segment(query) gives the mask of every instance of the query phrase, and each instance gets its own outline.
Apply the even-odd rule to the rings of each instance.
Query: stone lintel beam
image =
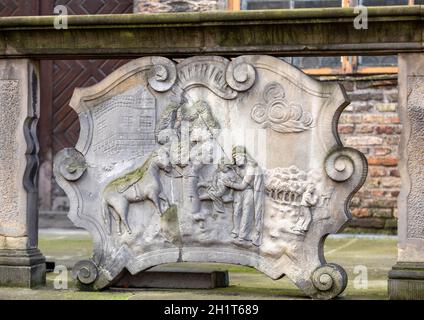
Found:
[[[49,59],[100,58],[110,57],[125,58],[155,55],[174,57],[183,57],[202,54],[213,55],[235,56],[245,54],[265,54],[283,56],[382,54],[396,54],[400,52],[421,52],[423,48],[423,6],[411,6],[407,7],[368,7],[368,29],[355,30],[353,22],[357,15],[352,8],[275,10],[228,12],[224,11],[208,12],[140,14],[69,16],[67,29],[54,29],[54,22],[57,17],[52,16],[0,18],[0,58],[23,57]]]
[[[38,142],[36,134],[36,130],[39,113],[39,80],[37,64],[25,59],[0,60],[0,200],[0,285],[13,286],[33,287],[45,283],[45,259],[37,248],[38,220],[37,198]]]

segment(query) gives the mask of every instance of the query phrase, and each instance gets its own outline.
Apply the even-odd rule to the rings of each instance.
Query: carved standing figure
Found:
[[[315,206],[318,201],[318,197],[315,193],[315,187],[313,183],[309,183],[306,188],[305,192],[303,192],[300,207],[299,218],[296,224],[292,229],[297,233],[303,234],[309,230],[309,226],[312,221],[311,207]]]
[[[260,168],[256,162],[248,153],[245,147],[241,146],[237,146],[233,148],[232,155],[236,172],[242,180],[239,184],[226,179],[225,185],[230,188],[235,190],[234,197],[233,229],[231,235],[241,241],[251,241],[254,245],[259,246],[261,241],[264,207],[264,185],[263,176]]]
[[[160,170],[167,172],[171,171],[171,167],[169,159],[169,153],[164,149],[152,153],[142,166],[122,177],[116,179],[108,184],[104,190],[102,195],[103,217],[106,224],[111,232],[110,218],[111,214],[118,225],[118,233],[121,234],[122,232],[121,224],[123,224],[130,235],[132,231],[128,223],[128,216],[129,204],[148,200],[152,201],[154,205],[157,209],[160,215],[169,207],[169,200],[163,192],[163,190],[159,175]]]

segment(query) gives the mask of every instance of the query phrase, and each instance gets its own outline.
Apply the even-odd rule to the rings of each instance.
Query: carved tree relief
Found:
[[[326,263],[323,254],[323,240],[328,234],[338,232],[349,219],[348,202],[364,181],[366,173],[366,160],[358,151],[343,147],[337,135],[337,119],[347,103],[341,86],[317,82],[281,60],[267,56],[242,56],[231,61],[221,57],[192,57],[177,64],[163,57],[147,57],[132,61],[115,71],[99,84],[75,91],[71,105],[79,115],[82,130],[76,148],[65,149],[56,155],[54,169],[57,181],[70,198],[71,208],[69,216],[75,224],[88,230],[93,235],[94,249],[93,258],[76,264],[73,274],[81,283],[102,289],[115,284],[125,268],[134,275],[156,265],[183,261],[232,263],[252,266],[276,280],[286,275],[307,294],[316,298],[333,298],[343,291],[347,282],[346,274],[340,266]]]

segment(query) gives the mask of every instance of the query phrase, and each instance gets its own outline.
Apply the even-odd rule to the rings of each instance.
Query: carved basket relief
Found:
[[[63,150],[56,156],[54,168],[56,178],[71,200],[70,218],[75,224],[88,230],[93,235],[94,251],[92,260],[79,262],[74,268],[75,278],[100,290],[115,283],[125,268],[133,275],[159,264],[185,261],[235,263],[254,267],[276,280],[285,274],[307,294],[316,298],[333,298],[343,291],[347,281],[344,269],[334,264],[326,264],[322,254],[323,239],[328,234],[338,232],[350,218],[347,204],[366,176],[366,161],[358,151],[343,147],[336,133],[338,117],[347,103],[341,87],[316,81],[283,61],[269,56],[243,56],[231,61],[221,57],[193,57],[176,64],[164,57],[150,57],[137,59],[118,69],[99,84],[75,91],[70,105],[78,112],[81,123],[81,132],[77,147]]]

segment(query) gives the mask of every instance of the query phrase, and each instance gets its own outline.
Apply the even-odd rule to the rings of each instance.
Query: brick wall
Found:
[[[397,214],[396,203],[399,192],[400,184],[399,172],[397,168],[398,158],[398,146],[400,138],[401,126],[397,110],[398,93],[396,75],[384,75],[380,76],[340,78],[349,96],[351,103],[341,115],[339,126],[339,132],[345,145],[357,148],[366,155],[369,166],[369,171],[367,179],[364,185],[353,199],[350,209],[354,217],[347,230],[358,232],[371,232],[396,233],[397,222],[396,218]]]

